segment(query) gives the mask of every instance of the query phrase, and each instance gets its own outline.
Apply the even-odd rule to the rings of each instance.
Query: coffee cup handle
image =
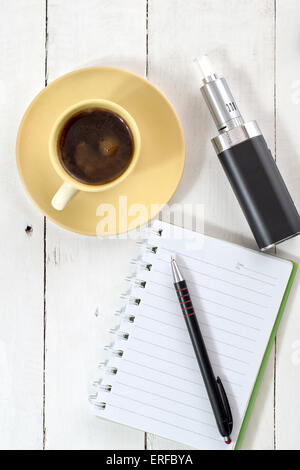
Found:
[[[54,208],[59,211],[63,210],[65,207],[71,200],[76,194],[78,190],[69,184],[65,182],[64,182],[58,190],[52,199],[51,203]]]

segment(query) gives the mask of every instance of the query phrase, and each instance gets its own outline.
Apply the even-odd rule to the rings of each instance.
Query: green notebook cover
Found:
[[[275,338],[281,318],[294,280],[298,266],[297,263],[292,262],[293,264],[293,268],[285,291],[276,320],[273,327],[266,349],[259,371],[249,402],[248,406],[239,434],[235,447],[235,450],[239,450],[242,444],[245,434],[246,430],[251,414],[259,389],[262,379],[267,363]]]

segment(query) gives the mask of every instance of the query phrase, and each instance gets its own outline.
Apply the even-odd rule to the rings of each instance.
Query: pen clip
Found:
[[[220,393],[222,401],[227,417],[228,425],[229,429],[229,433],[231,434],[233,426],[233,422],[232,415],[229,403],[225,390],[221,381],[220,377],[218,376],[216,380]]]

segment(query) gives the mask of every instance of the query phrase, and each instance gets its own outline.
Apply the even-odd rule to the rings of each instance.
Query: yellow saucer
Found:
[[[75,71],[65,75],[54,81],[35,98],[27,110],[20,125],[16,146],[18,168],[21,179],[29,195],[44,215],[55,223],[68,230],[87,235],[96,236],[119,234],[138,227],[154,217],[173,195],[180,181],[183,172],[185,157],[185,146],[183,132],[178,118],[172,106],[160,91],[146,80],[137,75],[120,69],[108,67],[92,67]],[[79,192],[63,211],[56,211],[51,205],[51,199],[60,186],[62,181],[52,167],[48,153],[49,132],[57,117],[68,107],[83,99],[100,98],[114,101],[126,109],[136,121],[140,131],[142,144],[141,154],[136,167],[126,180],[110,190],[97,193]],[[102,204],[111,205],[115,208],[116,226],[102,227],[98,223],[108,214]]]

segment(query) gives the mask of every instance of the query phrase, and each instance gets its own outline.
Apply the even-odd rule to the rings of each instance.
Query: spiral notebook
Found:
[[[271,347],[296,270],[296,265],[289,261],[206,236],[155,220],[148,239],[142,244],[140,257],[136,261],[136,270],[121,316],[120,326],[116,331],[116,340],[109,349],[109,357],[91,399],[93,410],[97,416],[111,420],[200,449],[237,449],[240,445]],[[186,279],[215,374],[220,376],[227,393],[232,411],[234,426],[231,445],[226,445],[218,432],[215,421],[173,285],[170,264],[171,255],[175,257]]]

